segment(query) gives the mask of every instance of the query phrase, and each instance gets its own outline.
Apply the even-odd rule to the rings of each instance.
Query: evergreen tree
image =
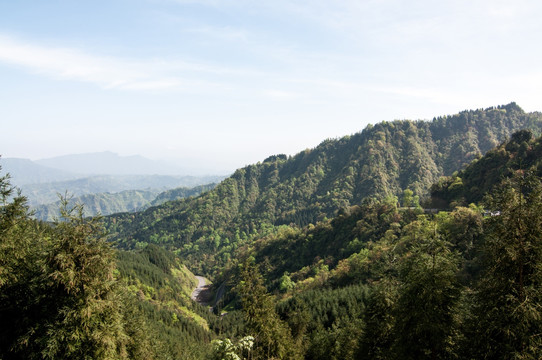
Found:
[[[472,310],[472,320],[473,328],[467,339],[471,340],[469,351],[475,358],[494,359],[542,359],[542,213],[542,186],[540,178],[518,171],[513,178],[505,181],[500,189],[486,199],[486,206],[494,214],[487,221],[487,232],[483,275],[476,289],[475,304]]]
[[[9,174],[0,178],[0,318],[0,358],[29,358],[30,353],[27,349],[31,344],[26,344],[20,339],[35,321],[40,312],[37,299],[40,295],[36,290],[36,281],[41,275],[40,269],[41,255],[44,251],[45,246],[43,241],[35,241],[35,239],[42,239],[42,234],[37,224],[29,219],[29,214],[26,201],[9,182]]]
[[[458,269],[456,256],[450,251],[449,244],[440,238],[436,223],[426,220],[422,217],[414,227],[416,242],[412,244],[411,254],[407,254],[400,271],[400,278],[401,284],[398,290],[398,297],[394,312],[395,316],[394,333],[395,342],[393,347],[395,355],[398,359],[447,359],[452,358],[454,351],[454,333],[457,327],[457,314],[461,291],[458,284],[457,273]]]
[[[18,196],[6,177],[1,177],[0,183],[0,296],[0,358],[21,359],[118,359],[127,357],[125,346],[127,339],[123,329],[122,304],[114,275],[115,264],[111,247],[104,237],[97,219],[84,220],[81,207],[72,211],[64,210],[65,220],[52,226],[38,223],[31,219],[24,197]]]
[[[127,338],[123,330],[121,300],[114,274],[115,264],[113,251],[102,232],[99,220],[95,218],[84,219],[82,207],[78,206],[71,209],[61,208],[63,219],[55,224],[51,232],[51,247],[46,258],[43,283],[50,290],[47,321],[31,330],[43,334],[39,341],[43,345],[42,355],[46,358],[82,359],[109,359],[122,358],[126,356],[125,346]]]
[[[237,287],[237,291],[241,298],[247,328],[250,334],[254,336],[254,359],[261,359],[277,358],[282,359],[291,359],[302,358],[298,348],[294,347],[289,329],[286,325],[279,317],[276,311],[272,297],[268,294],[263,282],[263,278],[254,264],[252,260],[246,260],[241,267],[240,282]]]
[[[390,358],[391,354],[390,350],[393,343],[393,330],[395,322],[395,318],[393,311],[397,298],[397,285],[393,279],[384,279],[373,286],[372,292],[369,296],[364,316],[364,331],[360,340],[358,351],[357,358],[362,359],[384,360]]]

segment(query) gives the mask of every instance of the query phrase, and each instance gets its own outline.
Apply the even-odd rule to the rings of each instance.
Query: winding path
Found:
[[[212,299],[210,299],[211,295],[209,281],[205,277],[199,276],[195,276],[198,280],[198,286],[194,290],[191,295],[192,300],[196,301],[202,305],[208,305]]]

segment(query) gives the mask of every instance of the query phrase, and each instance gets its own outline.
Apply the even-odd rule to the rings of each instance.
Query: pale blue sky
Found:
[[[269,155],[280,153],[293,154],[327,139],[360,131],[369,123],[398,119],[426,119],[467,109],[487,107],[515,101],[527,111],[542,110],[542,1],[492,1],[310,0],[275,1],[222,0],[79,0],[0,1],[0,153],[5,157],[42,158],[66,154],[109,150],[124,155],[140,154],[153,159],[179,159],[188,165],[223,172],[262,160]]]

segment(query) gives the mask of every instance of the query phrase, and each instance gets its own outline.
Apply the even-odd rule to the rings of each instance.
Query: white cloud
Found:
[[[22,41],[17,38],[0,34],[0,62],[11,64],[54,79],[77,81],[95,84],[105,89],[140,90],[153,90],[172,89],[197,92],[223,88],[220,77],[251,75],[251,70],[240,70],[201,63],[192,63],[175,59],[171,60],[155,59],[137,60],[125,58],[90,54],[80,49],[39,45],[31,42]]]
[[[33,72],[58,79],[74,80],[96,84],[104,88],[137,89],[157,89],[168,88],[179,85],[180,80],[172,77],[162,76],[153,72],[151,65],[130,60],[104,56],[91,55],[77,49],[57,47],[48,47],[21,41],[12,37],[0,35],[0,61],[29,69]]]
[[[0,63],[10,64],[44,76],[59,80],[79,81],[94,84],[106,89],[114,89],[138,91],[165,90],[169,89],[184,92],[206,94],[227,91],[244,87],[251,87],[256,78],[260,82],[275,77],[267,72],[253,69],[243,63],[244,67],[230,67],[205,61],[197,62],[184,61],[178,58],[167,58],[135,59],[91,54],[81,49],[37,44],[35,42],[23,41],[15,37],[0,34]]]

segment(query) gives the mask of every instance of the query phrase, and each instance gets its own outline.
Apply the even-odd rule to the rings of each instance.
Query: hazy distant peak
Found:
[[[0,165],[2,169],[2,174],[9,173],[12,178],[12,183],[19,186],[24,184],[48,182],[53,181],[71,180],[78,177],[78,175],[71,172],[52,168],[37,164],[31,160],[22,158],[0,158]]]
[[[105,174],[114,175],[149,175],[153,174],[166,175],[179,175],[183,172],[178,168],[172,165],[158,161],[151,160],[140,155],[121,156],[110,151],[80,154],[73,154],[38,160],[35,163],[52,168],[67,171],[91,175]]]

